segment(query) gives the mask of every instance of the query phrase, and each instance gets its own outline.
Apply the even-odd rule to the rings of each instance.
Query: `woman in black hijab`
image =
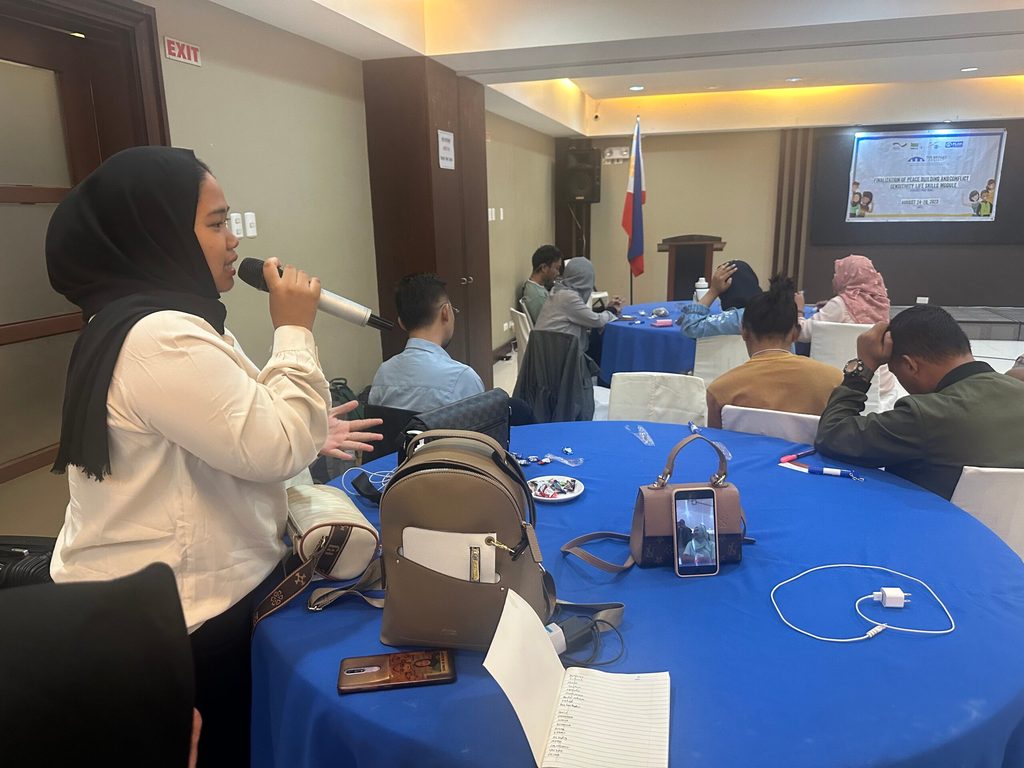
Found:
[[[252,608],[275,579],[277,565],[287,550],[282,541],[287,510],[283,481],[306,467],[328,439],[329,390],[320,367],[311,331],[320,289],[318,281],[288,265],[279,275],[277,259],[268,259],[264,269],[274,332],[274,351],[262,371],[248,359],[224,324],[226,311],[219,295],[233,287],[237,240],[227,225],[228,205],[217,181],[190,150],[142,146],[113,155],[66,197],[52,217],[45,245],[52,287],[80,306],[88,322],[73,351],[67,377],[59,454],[53,470],[67,471],[71,498],[51,563],[51,575],[58,582],[116,578],[158,561],[171,565],[175,575],[195,660],[197,705],[205,720],[200,765],[248,765],[250,680],[249,655]],[[331,426],[331,437],[345,433],[358,421]],[[339,438],[333,446],[370,448]]]
[[[5,765],[99,765],[117,767],[185,768],[194,764],[196,740],[200,737],[199,719],[195,716],[192,658],[173,573],[165,564],[154,564],[139,572],[113,581],[36,585],[0,590],[0,613],[4,618],[0,639],[0,750]]]
[[[749,300],[762,292],[755,272],[745,261],[736,260],[721,264],[714,272],[709,282],[709,289],[699,301],[685,305],[679,321],[683,333],[693,339],[720,335],[740,335],[743,310]],[[720,299],[722,313],[710,314],[710,307],[716,299]]]

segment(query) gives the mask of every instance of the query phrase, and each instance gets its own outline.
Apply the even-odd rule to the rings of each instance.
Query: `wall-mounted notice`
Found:
[[[166,58],[187,63],[197,66],[201,66],[200,47],[167,37],[164,37],[164,54]]]
[[[454,133],[442,130],[438,130],[438,146],[439,166],[443,169],[455,169]]]
[[[846,222],[951,221],[991,221],[995,219],[1000,174],[1006,137],[1005,129],[952,129],[877,133],[862,132],[855,134]]]

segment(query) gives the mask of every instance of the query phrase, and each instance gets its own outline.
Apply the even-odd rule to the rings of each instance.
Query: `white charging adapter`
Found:
[[[912,593],[905,593],[902,589],[895,587],[884,587],[879,591],[873,592],[872,597],[874,601],[882,603],[883,607],[888,608],[901,608],[912,601],[908,600]]]
[[[566,643],[564,634],[561,626],[553,622],[545,626],[545,628],[558,656],[566,652]]]

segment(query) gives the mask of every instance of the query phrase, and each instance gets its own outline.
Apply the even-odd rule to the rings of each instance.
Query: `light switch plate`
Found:
[[[256,214],[253,212],[244,212],[244,224],[245,236],[248,238],[253,238],[257,237],[257,231]]]
[[[244,236],[243,221],[242,214],[237,212],[233,212],[229,214],[229,223],[232,233],[237,238],[241,238]]]

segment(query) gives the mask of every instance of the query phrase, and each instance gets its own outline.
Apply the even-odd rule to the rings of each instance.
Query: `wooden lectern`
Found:
[[[727,244],[718,237],[702,235],[681,235],[665,238],[657,247],[658,252],[668,252],[667,301],[683,301],[692,299],[695,283],[703,275],[709,282],[712,274],[714,253],[723,250]]]

